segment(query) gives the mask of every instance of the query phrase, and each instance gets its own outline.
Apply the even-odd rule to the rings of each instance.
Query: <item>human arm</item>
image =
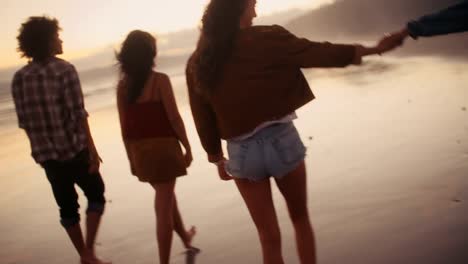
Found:
[[[89,153],[89,170],[92,174],[98,172],[100,164],[102,161],[97,151],[90,129],[88,121],[88,114],[84,106],[84,99],[79,78],[75,68],[71,64],[70,67],[65,71],[62,79],[63,81],[63,97],[66,107],[68,111],[69,118],[69,122],[78,124],[79,128],[85,132],[87,139],[87,146]]]
[[[328,42],[317,42],[311,41],[305,38],[299,38],[280,26],[272,26],[266,37],[270,39],[268,45],[278,63],[301,67],[301,68],[322,67],[345,67],[352,64],[361,64],[362,57],[375,54],[379,54],[389,50],[390,46],[378,45],[369,47],[362,45],[336,44]]]
[[[186,166],[188,167],[193,160],[190,143],[189,142],[184,124],[179,112],[169,77],[166,75],[162,75],[162,79],[160,83],[161,84],[160,89],[161,99],[163,104],[169,120],[174,131],[177,137],[184,147],[185,149],[185,156]]]
[[[216,116],[211,106],[208,102],[196,89],[190,62],[189,60],[186,71],[186,76],[189,98],[192,114],[201,143],[207,154],[208,160],[210,162],[216,164],[219,178],[226,181],[234,179],[229,175],[227,173],[224,168],[226,160],[223,153],[221,145],[221,138],[217,126]]]
[[[418,19],[408,22],[406,26],[398,32],[403,36],[409,36],[415,39],[419,37],[427,37],[446,34],[463,32],[464,31],[468,31],[468,1],[463,1],[459,3],[435,13],[426,15]]]
[[[14,103],[18,122],[18,126],[23,129],[25,129],[25,125],[24,114],[25,113],[24,106],[24,100],[22,95],[23,91],[22,87],[23,85],[23,81],[19,73],[15,74],[11,85],[11,90]]]
[[[216,116],[211,106],[203,96],[196,90],[194,78],[191,68],[191,63],[189,62],[186,72],[186,77],[189,99],[192,114],[199,137],[202,145],[207,154],[209,162],[216,162],[221,160],[224,158],[221,144],[221,138],[217,126]]]
[[[125,82],[122,78],[119,82],[119,83],[117,87],[117,108],[119,117],[119,121],[121,130],[121,134],[124,145],[130,165],[130,167],[132,174],[136,174],[135,173],[133,166],[133,162],[131,160],[131,154],[129,150],[129,145],[127,139],[126,123],[125,110],[126,105],[125,86]]]
[[[468,1],[465,1],[435,13],[424,16],[416,20],[410,21],[401,29],[392,33],[386,37],[389,41],[393,41],[394,45],[397,46],[402,45],[406,38],[411,37],[416,40],[419,37],[428,37],[453,33],[463,32],[468,30]]]

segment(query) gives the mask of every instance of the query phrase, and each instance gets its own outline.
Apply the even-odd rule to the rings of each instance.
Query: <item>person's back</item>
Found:
[[[178,207],[174,190],[177,178],[187,174],[186,168],[190,165],[192,159],[191,148],[188,140],[183,122],[177,107],[169,77],[163,73],[153,71],[157,51],[155,38],[147,32],[136,30],[129,33],[117,55],[120,71],[120,79],[117,89],[117,104],[123,140],[129,161],[132,174],[136,176],[140,181],[149,183],[155,189],[155,207],[157,228],[157,235],[160,264],[169,264],[173,230],[177,233],[188,250],[188,252],[195,253],[199,251],[190,244],[196,232],[194,226],[189,230],[185,229]],[[182,151],[180,143],[185,147],[185,155]]]
[[[171,121],[182,122],[178,115],[178,111],[176,107],[171,110],[166,110],[165,103],[161,95],[161,91],[172,89],[168,84],[168,77],[163,73],[152,72],[149,76],[145,84],[142,94],[136,101],[131,103],[125,102],[125,91],[130,88],[126,80],[121,80],[119,84],[119,89],[118,102],[123,139],[125,143],[132,173],[137,176],[139,180],[144,182],[155,183],[174,179],[174,177],[186,175],[186,163],[181,149],[179,143],[179,139]]]
[[[54,57],[42,62],[31,62],[16,73],[13,80],[12,91],[17,106],[19,126],[25,130],[31,143],[33,157],[39,163],[50,159],[59,160],[66,160],[71,158],[87,146],[87,140],[86,133],[78,122],[88,115],[81,100],[81,95],[75,93],[80,92],[80,84],[73,65],[63,60]]]
[[[355,47],[351,45],[343,45],[313,42],[295,37],[279,25],[273,26],[253,26],[240,30],[237,37],[231,54],[224,67],[222,77],[218,81],[210,96],[209,101],[217,116],[217,124],[223,139],[235,137],[252,130],[260,123],[287,115],[315,98],[304,76],[299,67],[343,67],[353,63],[355,55]],[[195,87],[192,73],[193,63],[189,61],[187,76],[189,87]]]
[[[283,264],[280,229],[273,202],[270,178],[274,179],[287,204],[291,220],[294,226],[300,263],[307,264],[316,264],[315,240],[307,206],[307,186],[305,164],[306,149],[292,121],[297,118],[295,111],[314,98],[301,69],[313,67],[342,67],[352,64],[360,64],[362,56],[380,53],[388,50],[389,42],[382,40],[377,46],[368,48],[360,45],[349,45],[313,42],[293,35],[280,26],[252,26],[252,21],[256,14],[255,8],[256,0],[211,0],[206,9],[202,21],[201,35],[196,49],[187,66],[187,83],[192,113],[201,142],[208,156],[208,160],[217,165],[218,173],[222,180],[234,180],[256,226],[262,247],[263,264]],[[221,140],[226,139],[229,161],[224,157]]]
[[[121,114],[124,115],[125,122],[122,125],[122,131],[126,140],[136,140],[148,138],[165,137],[177,137],[171,125],[167,112],[161,99],[157,97],[160,87],[156,86],[155,79],[163,77],[155,77],[162,74],[153,72],[150,83],[155,86],[147,88],[152,91],[148,98],[145,98],[145,101],[138,102],[126,105]]]
[[[60,220],[81,259],[81,264],[102,264],[106,263],[97,258],[94,249],[97,232],[105,206],[104,184],[99,171],[100,158],[95,147],[90,131],[87,119],[88,114],[84,107],[84,101],[78,74],[73,65],[55,56],[62,53],[62,42],[58,33],[60,29],[57,20],[44,17],[30,17],[26,23],[22,24],[18,38],[20,53],[32,61],[16,73],[12,82],[12,93],[15,105],[19,127],[25,130],[30,142],[32,155],[34,159],[44,170],[48,180],[51,185],[55,200],[60,209]],[[86,226],[87,231],[85,240],[81,230],[78,196],[74,185],[79,186],[86,195],[88,202]]]

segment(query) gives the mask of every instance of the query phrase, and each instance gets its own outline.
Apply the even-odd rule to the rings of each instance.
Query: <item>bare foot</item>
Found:
[[[112,262],[107,261],[103,261],[94,256],[82,256],[81,259],[81,264],[112,264]]]
[[[112,264],[112,262],[103,261],[98,259],[94,259],[90,260],[81,259],[81,264]]]
[[[193,238],[196,234],[196,230],[195,226],[192,226],[186,233],[187,241],[184,241],[184,246],[188,249],[192,248],[191,241],[192,243]]]
[[[187,254],[196,255],[202,251],[198,248],[191,246],[193,247],[187,248],[186,253]]]

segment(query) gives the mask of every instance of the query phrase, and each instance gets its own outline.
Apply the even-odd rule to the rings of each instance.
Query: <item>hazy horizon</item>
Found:
[[[364,41],[375,41],[385,33],[401,28],[409,20],[440,9],[457,1],[455,0],[415,0],[409,1],[397,0],[390,2],[383,0],[319,0],[313,1],[295,0],[283,5],[277,1],[258,0],[258,7],[259,17],[254,20],[254,24],[281,24],[299,36],[303,36],[316,40],[324,40],[354,43]],[[129,30],[119,29],[121,33],[119,37],[100,42],[92,47],[86,47],[87,38],[81,41],[71,41],[72,37],[79,38],[83,32],[77,31],[68,25],[69,21],[58,16],[63,29],[62,36],[64,43],[64,53],[61,57],[74,63],[80,72],[96,68],[107,67],[115,63],[114,53]],[[147,27],[137,27],[155,34],[158,39],[159,59],[163,60],[172,58],[177,61],[180,56],[186,56],[194,48],[198,34],[197,24],[199,17],[194,22],[162,33],[160,29],[164,27],[164,23],[155,22],[160,18],[155,18],[149,22],[152,26]],[[466,53],[465,47],[468,43],[468,34],[455,34],[449,36],[434,38],[423,38],[418,41],[407,41],[408,45],[395,54],[399,55],[451,55],[452,57]],[[10,33],[11,38],[6,38],[5,42],[0,42],[0,82],[10,81],[12,73],[27,61],[19,58],[16,48],[16,39]],[[206,0],[198,0],[198,9],[190,13],[200,16]],[[6,9],[0,10],[0,15],[7,10],[19,5],[24,2],[20,1],[13,5],[7,2]],[[21,22],[14,24],[9,24],[8,31],[17,30]],[[86,33],[86,28],[78,24],[73,27],[81,27]],[[365,8],[367,15],[359,15]],[[388,14],[383,10],[391,10]]]
[[[307,149],[305,160],[307,171],[307,202],[317,241],[318,263],[392,264],[397,263],[468,264],[468,177],[468,33],[406,41],[404,46],[387,54],[365,57],[362,65],[331,69],[304,69],[303,72],[317,99],[297,110],[298,118],[294,122]],[[154,189],[132,177],[121,134],[116,101],[116,88],[119,77],[115,66],[114,45],[119,43],[120,35],[109,41],[96,39],[96,46],[79,41],[93,20],[91,13],[89,21],[72,20],[73,7],[92,5],[90,0],[72,2],[53,0],[36,1],[4,0],[0,15],[3,26],[0,31],[6,40],[0,43],[0,160],[1,165],[0,184],[4,189],[0,198],[0,260],[5,264],[58,264],[78,262],[78,257],[59,223],[59,213],[44,172],[31,158],[29,141],[23,130],[19,129],[14,104],[11,97],[11,79],[15,68],[1,69],[8,56],[19,56],[13,49],[5,46],[15,42],[14,35],[21,21],[3,15],[13,13],[10,7],[31,5],[37,6],[52,2],[69,7],[62,17],[56,15],[62,23],[66,53],[63,58],[70,60],[78,69],[93,138],[102,160],[101,170],[106,186],[106,211],[96,243],[99,255],[116,263],[154,264],[158,254],[155,234]],[[139,27],[157,34],[159,55],[156,60],[156,70],[169,74],[179,110],[192,148],[194,160],[186,176],[177,180],[177,202],[187,227],[195,224],[197,229],[194,245],[202,250],[194,262],[186,262],[182,244],[175,236],[171,258],[173,264],[191,263],[214,264],[261,263],[261,251],[257,232],[235,183],[220,181],[215,167],[207,162],[191,113],[184,70],[190,50],[194,50],[198,32],[195,24],[180,32],[161,34],[156,17],[145,20],[153,27]],[[399,29],[408,20],[442,8],[455,0],[339,0],[319,9],[307,9],[310,5],[327,2],[323,0],[259,0],[260,17],[253,23],[282,25],[295,34],[319,41],[372,44],[386,32]],[[281,231],[282,251],[286,263],[299,263],[295,243],[295,233],[283,198],[277,188],[271,188]],[[201,3],[208,0],[175,0],[162,4],[183,6],[187,11],[196,15],[203,9]],[[77,59],[73,57],[73,45],[88,55]],[[94,3],[102,10],[113,7],[107,1]],[[82,217],[86,206],[85,197],[79,191]],[[164,3],[159,0],[148,1],[134,0],[132,3]],[[126,33],[130,29],[119,24],[114,27]],[[90,31],[97,32],[107,25],[100,25]],[[29,7],[22,12],[29,14],[34,7]],[[199,2],[194,11],[188,6]],[[270,11],[282,12],[267,17]],[[105,15],[116,15],[111,10]]]
[[[163,35],[170,32],[196,28],[208,0],[193,0],[189,1],[179,0],[168,1],[154,0],[134,0],[130,6],[126,0],[113,1],[111,6],[107,1],[99,1],[85,0],[74,2],[55,0],[34,1],[22,0],[5,0],[0,11],[0,16],[4,26],[0,30],[0,34],[4,36],[4,40],[0,44],[0,70],[16,66],[25,62],[16,51],[17,44],[16,40],[17,32],[20,26],[29,16],[46,15],[57,18],[63,30],[61,36],[64,42],[64,51],[63,58],[70,60],[85,57],[107,47],[114,45],[123,39],[128,32],[134,29],[140,29]],[[319,6],[324,3],[329,3],[334,0],[259,0],[257,6],[258,16],[264,16],[294,8],[307,9]]]

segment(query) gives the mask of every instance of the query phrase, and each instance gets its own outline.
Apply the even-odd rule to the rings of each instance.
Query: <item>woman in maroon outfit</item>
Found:
[[[176,178],[187,174],[186,168],[191,164],[192,160],[191,150],[182,119],[179,113],[173,93],[170,80],[166,74],[153,71],[156,54],[156,39],[147,32],[137,30],[131,32],[123,43],[121,50],[117,57],[119,63],[121,76],[117,90],[117,102],[123,139],[129,160],[132,172],[140,181],[150,183],[156,191],[155,206],[157,225],[157,236],[159,251],[160,263],[165,264],[169,263],[173,229],[175,230],[182,240],[186,248],[192,250],[191,241],[195,233],[194,227],[187,231],[184,227],[182,219],[178,208],[174,190]],[[181,151],[180,142],[184,146],[185,154]]]

